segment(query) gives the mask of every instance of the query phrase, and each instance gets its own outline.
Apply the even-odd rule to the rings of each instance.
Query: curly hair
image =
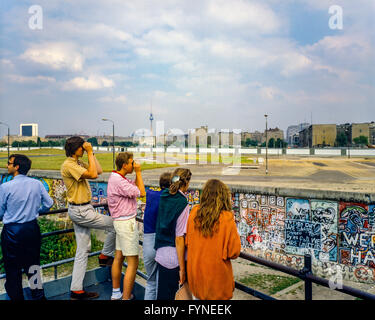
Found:
[[[231,211],[232,209],[231,194],[229,189],[224,183],[217,179],[209,179],[205,184],[203,188],[199,207],[197,211],[196,217],[194,218],[195,226],[203,235],[205,237],[211,237],[213,233],[217,231],[219,226],[219,221],[220,215],[222,211]]]
[[[178,168],[173,172],[172,177],[171,184],[169,188],[169,193],[173,195],[177,193],[179,189],[187,185],[190,181],[192,173],[189,169],[182,168]]]

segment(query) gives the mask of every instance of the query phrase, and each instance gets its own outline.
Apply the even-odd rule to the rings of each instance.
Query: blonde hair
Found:
[[[204,237],[211,237],[216,230],[217,232],[219,225],[219,221],[220,215],[222,211],[231,211],[232,209],[231,194],[229,189],[224,183],[217,179],[209,179],[205,184],[203,188],[199,208],[196,215],[194,220],[196,228],[202,233]]]
[[[172,174],[171,180],[171,184],[169,188],[169,193],[173,195],[177,193],[180,188],[187,186],[190,181],[192,173],[189,169],[181,168],[177,168]]]

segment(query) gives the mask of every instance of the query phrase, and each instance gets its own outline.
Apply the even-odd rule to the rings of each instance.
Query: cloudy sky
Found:
[[[375,121],[375,1],[369,0],[157,0],[41,0],[35,1],[2,0],[0,13],[0,120],[10,125],[12,134],[18,134],[20,123],[39,123],[39,135],[79,133],[94,135],[111,133],[111,124],[100,120],[104,117],[114,120],[117,135],[128,135],[138,128],[149,128],[149,112],[152,105],[155,120],[164,121],[166,128],[179,128],[185,131],[203,125],[218,129],[264,130],[264,113],[269,114],[269,126],[285,129],[290,125],[313,121],[313,123],[335,123]],[[343,13],[343,29],[330,29],[330,18],[336,27],[339,20],[331,18],[339,12],[328,13],[331,5],[340,5]],[[37,3],[42,10],[42,30],[39,16],[30,7]],[[0,125],[0,135],[6,135],[6,128]]]

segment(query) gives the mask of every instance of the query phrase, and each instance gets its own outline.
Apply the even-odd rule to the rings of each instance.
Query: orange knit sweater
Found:
[[[233,213],[226,211],[222,212],[219,219],[219,227],[218,232],[215,232],[212,237],[205,237],[194,227],[194,221],[199,205],[197,205],[192,210],[189,216],[185,241],[187,248],[187,277],[189,286],[194,296],[202,300],[227,300],[232,298],[235,285],[231,263],[230,259],[234,259],[239,256],[241,248],[240,238],[235,223]]]

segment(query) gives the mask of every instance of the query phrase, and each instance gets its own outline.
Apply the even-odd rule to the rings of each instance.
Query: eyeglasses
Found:
[[[10,165],[12,164],[13,166],[14,162],[8,162],[10,161],[7,162],[9,166]]]

